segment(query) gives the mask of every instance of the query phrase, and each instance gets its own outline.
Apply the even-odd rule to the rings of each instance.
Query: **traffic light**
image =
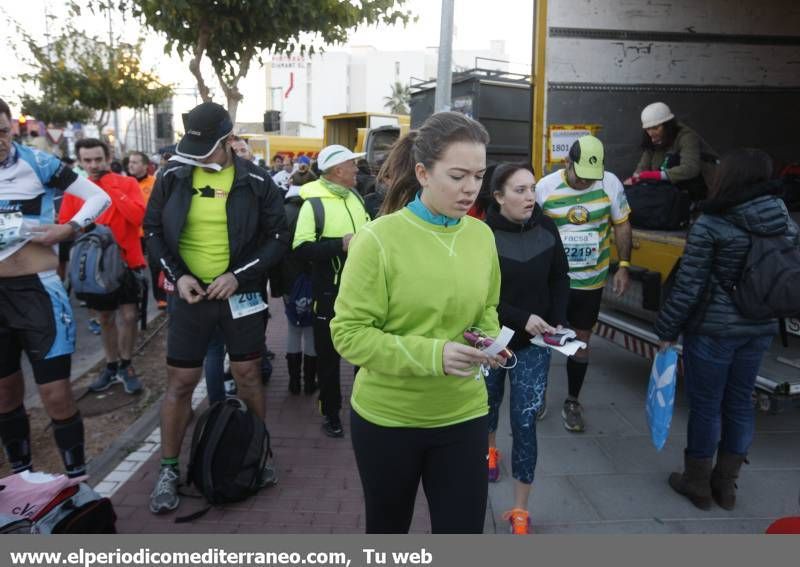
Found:
[[[174,135],[172,124],[172,113],[164,112],[158,112],[156,115],[156,138],[167,140],[172,142]]]
[[[23,137],[27,136],[28,132],[27,118],[22,114],[18,119],[18,123],[19,137]]]
[[[269,110],[264,113],[264,121],[263,126],[265,132],[272,132],[280,130],[281,112],[276,110]]]

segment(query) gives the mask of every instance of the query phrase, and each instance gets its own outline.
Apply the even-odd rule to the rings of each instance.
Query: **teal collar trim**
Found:
[[[460,219],[456,219],[442,215],[432,213],[424,204],[421,200],[421,192],[418,192],[415,199],[407,205],[411,212],[412,212],[421,219],[434,225],[447,227],[457,225],[460,221]]]

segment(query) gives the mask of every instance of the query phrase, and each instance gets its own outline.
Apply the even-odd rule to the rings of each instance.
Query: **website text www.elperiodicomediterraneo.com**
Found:
[[[59,566],[102,567],[122,565],[151,566],[194,566],[201,565],[205,567],[248,566],[253,567],[300,567],[304,566],[325,567],[351,567],[351,559],[346,552],[274,552],[228,551],[216,548],[212,548],[205,551],[181,552],[152,551],[148,548],[142,548],[136,551],[89,551],[82,549],[70,552],[8,552],[13,567],[30,567],[44,565],[55,567]],[[431,565],[433,558],[433,554],[423,548],[418,552],[384,552],[364,547],[362,559],[366,565]]]

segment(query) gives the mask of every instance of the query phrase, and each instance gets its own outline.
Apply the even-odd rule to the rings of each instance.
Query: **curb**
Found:
[[[162,395],[106,449],[88,463],[89,484],[94,487],[116,468],[119,463],[129,454],[137,450],[139,446],[159,425],[161,403],[163,399]]]

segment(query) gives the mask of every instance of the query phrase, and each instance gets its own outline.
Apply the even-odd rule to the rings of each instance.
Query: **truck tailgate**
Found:
[[[778,335],[765,355],[755,384],[758,389],[767,393],[782,396],[800,396],[800,321],[789,320],[788,346],[784,347]],[[652,323],[604,306],[599,317],[598,334],[624,348],[647,358],[652,358],[657,348],[658,340],[652,329]]]

